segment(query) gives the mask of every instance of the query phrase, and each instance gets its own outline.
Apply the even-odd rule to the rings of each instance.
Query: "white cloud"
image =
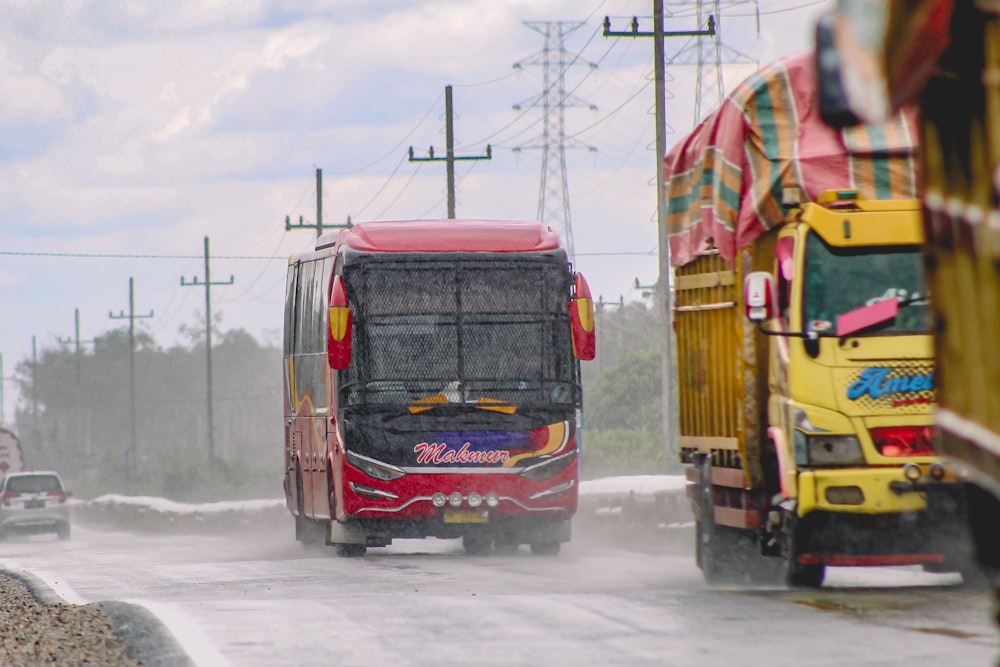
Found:
[[[324,218],[329,224],[346,218],[444,216],[444,164],[412,165],[405,160],[406,147],[443,149],[443,86],[454,83],[455,133],[461,153],[480,154],[491,142],[494,160],[458,165],[458,214],[486,217],[534,218],[537,206],[541,152],[511,150],[541,137],[541,109],[513,112],[510,107],[541,92],[541,67],[511,68],[542,49],[543,37],[522,25],[525,20],[589,20],[565,45],[570,53],[587,46],[582,61],[603,59],[597,72],[572,67],[566,78],[574,94],[601,107],[597,113],[574,108],[566,111],[567,131],[600,152],[567,151],[574,238],[578,253],[648,253],[656,245],[652,116],[652,40],[605,39],[598,32],[603,14],[648,16],[649,0],[580,3],[576,0],[438,0],[379,2],[364,0],[183,0],[167,3],[123,3],[106,0],[66,0],[40,3],[5,1],[0,32],[0,149],[13,137],[22,141],[0,156],[0,248],[21,251],[189,256],[179,260],[3,257],[0,282],[11,316],[0,331],[0,350],[13,360],[30,352],[31,336],[71,327],[74,308],[80,307],[87,339],[112,327],[106,311],[122,307],[129,276],[137,280],[137,308],[157,311],[148,323],[160,343],[171,344],[180,323],[192,321],[200,300],[195,290],[179,287],[179,275],[201,275],[203,237],[210,236],[214,255],[285,256],[310,246],[309,231],[284,232],[284,216],[315,218],[315,167],[324,169]],[[227,327],[243,327],[255,335],[280,328],[283,261],[217,259],[212,271],[237,277],[235,285],[215,293]],[[739,51],[766,60],[809,44],[811,20],[819,8],[762,16],[762,36],[756,38],[754,18],[728,20],[725,33]],[[655,281],[656,255],[585,255],[577,261],[597,295],[632,298],[632,280]],[[669,121],[680,137],[692,125],[690,71],[673,70]]]

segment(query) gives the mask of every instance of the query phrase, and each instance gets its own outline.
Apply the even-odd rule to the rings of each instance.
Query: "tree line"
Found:
[[[57,470],[79,496],[91,497],[105,493],[160,496],[186,501],[282,496],[283,401],[282,356],[279,346],[261,342],[241,328],[219,334],[213,344],[213,414],[216,461],[209,461],[205,342],[200,329],[182,329],[190,338],[189,344],[163,348],[148,332],[138,329],[135,335],[135,443],[131,434],[130,345],[128,328],[118,328],[96,337],[91,345],[77,353],[72,346],[42,347],[37,360],[21,360],[15,369],[21,397],[15,415],[17,432],[23,444],[26,467]],[[598,352],[596,360],[584,364],[583,472],[587,478],[627,474],[655,474],[670,471],[676,464],[666,460],[660,406],[659,324],[655,311],[640,302],[597,306]]]
[[[36,364],[30,358],[19,363],[15,372],[21,395],[15,417],[28,468],[57,470],[78,494],[88,496],[111,492],[171,497],[179,500],[198,501],[225,494],[231,497],[280,497],[283,430],[281,349],[261,343],[241,328],[225,332],[213,343],[213,408],[216,461],[208,461],[206,349],[203,337],[192,336],[191,345],[163,348],[144,330],[135,333],[135,442],[132,437],[132,398],[130,390],[130,341],[127,327],[96,336],[91,347],[78,353],[71,347],[42,348]]]

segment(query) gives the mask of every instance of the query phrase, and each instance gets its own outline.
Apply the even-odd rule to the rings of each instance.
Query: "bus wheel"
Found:
[[[482,555],[488,553],[492,546],[492,541],[488,538],[467,535],[463,537],[463,545],[465,552],[469,555]]]
[[[516,542],[504,540],[494,540],[494,549],[498,554],[505,555],[511,555],[517,553],[520,545]]]
[[[338,556],[346,558],[356,558],[363,557],[366,553],[367,545],[357,544],[337,544],[335,547],[335,551]]]
[[[555,556],[560,552],[561,544],[558,542],[540,542],[538,543],[531,543],[530,547],[532,554],[543,556]]]

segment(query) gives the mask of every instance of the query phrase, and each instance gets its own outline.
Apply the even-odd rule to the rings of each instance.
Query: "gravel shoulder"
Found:
[[[114,601],[82,605],[74,605],[63,602],[41,582],[36,581],[29,575],[0,570],[0,665],[7,667],[34,667],[57,665],[61,667],[95,666],[112,667],[191,667],[193,663],[152,613],[138,605]]]

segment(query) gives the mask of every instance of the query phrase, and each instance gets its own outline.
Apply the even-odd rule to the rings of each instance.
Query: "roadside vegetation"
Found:
[[[242,329],[225,331],[218,320],[213,338],[213,382],[214,460],[209,460],[205,341],[203,324],[182,328],[188,343],[164,348],[141,326],[135,333],[134,378],[135,439],[133,444],[129,329],[113,329],[77,351],[73,345],[41,346],[35,363],[29,359],[18,363],[15,376],[22,396],[14,419],[28,469],[56,469],[77,497],[91,498],[108,493],[157,496],[183,502],[282,497],[282,357],[277,341],[260,341]],[[667,460],[662,434],[658,317],[644,302],[597,306],[598,357],[583,365],[585,420],[582,431],[584,478],[677,471],[675,463]]]

